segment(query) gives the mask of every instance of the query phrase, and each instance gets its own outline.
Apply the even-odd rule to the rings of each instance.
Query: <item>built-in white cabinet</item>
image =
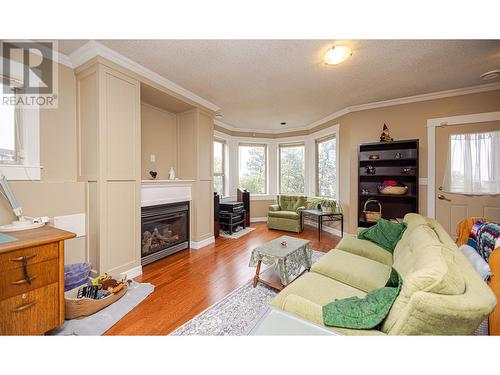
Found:
[[[78,180],[86,182],[88,242],[87,246],[88,258],[97,273],[119,273],[132,270],[140,266],[140,162],[141,158],[140,149],[140,82],[99,62],[76,70],[77,84],[78,150]]]

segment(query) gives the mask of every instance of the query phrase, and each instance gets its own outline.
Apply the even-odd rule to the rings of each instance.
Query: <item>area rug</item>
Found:
[[[238,336],[246,334],[249,330],[268,308],[270,300],[277,294],[277,291],[260,283],[254,289],[250,280],[245,285],[234,291],[215,304],[186,323],[170,334],[174,336],[188,336],[192,335],[205,336]],[[324,253],[313,250],[313,263],[319,259]]]
[[[54,335],[67,336],[71,335],[82,336],[93,336],[101,335],[115,324],[153,292],[154,286],[148,283],[140,283],[133,281],[128,288],[127,292],[122,298],[111,305],[88,317],[80,319],[66,320],[62,326],[48,333],[48,335]]]
[[[255,228],[249,227],[246,228],[241,230],[237,232],[235,232],[231,235],[227,232],[221,230],[220,233],[220,237],[233,239],[237,239],[255,230]]]

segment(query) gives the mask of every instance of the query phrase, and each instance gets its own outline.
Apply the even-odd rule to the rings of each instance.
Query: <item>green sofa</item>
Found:
[[[443,228],[437,221],[415,214],[407,214],[404,219],[408,226],[393,255],[372,242],[358,239],[354,236],[347,236],[332,250],[319,259],[308,272],[289,285],[271,301],[272,306],[286,311],[318,324],[323,324],[322,313],[322,306],[334,300],[354,296],[363,297],[373,289],[384,286],[389,276],[392,265],[403,277],[403,287],[387,317],[377,329],[361,330],[329,327],[329,329],[348,335],[471,335],[492,311],[496,304],[496,298],[485,282],[480,277]]]
[[[305,207],[307,203],[307,198],[304,196],[278,195],[277,198],[277,204],[269,206],[267,224],[268,228],[273,229],[288,231],[299,233],[303,231],[301,212]]]

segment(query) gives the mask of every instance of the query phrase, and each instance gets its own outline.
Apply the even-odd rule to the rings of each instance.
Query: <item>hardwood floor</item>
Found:
[[[145,300],[122,319],[108,331],[105,335],[166,335],[250,280],[255,275],[255,268],[247,267],[252,248],[283,235],[288,235],[312,240],[311,248],[315,250],[326,252],[335,247],[341,238],[325,232],[322,233],[321,242],[317,242],[317,232],[316,228],[306,226],[304,232],[299,235],[293,233],[269,230],[264,222],[251,225],[255,230],[239,239],[218,238],[215,243],[204,248],[196,250],[187,249],[166,258],[144,267],[142,276],[135,279],[139,281],[152,283],[155,287],[155,291]]]

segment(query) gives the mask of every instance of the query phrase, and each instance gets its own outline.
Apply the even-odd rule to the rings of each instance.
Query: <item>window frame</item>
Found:
[[[226,141],[222,139],[215,137],[213,141],[213,143],[218,143],[222,145],[222,155],[221,166],[222,172],[219,173],[215,172],[215,164],[214,162],[213,175],[215,177],[222,177],[222,197],[226,197],[227,195],[227,188],[226,190],[227,185],[226,166]],[[215,155],[215,151],[214,154]],[[215,156],[214,157],[215,160]]]
[[[8,109],[13,110],[13,117],[14,123],[13,121],[14,133],[14,150],[13,148],[14,156],[14,160],[10,161],[6,160],[2,160],[2,155],[0,152],[0,165],[19,165],[21,160],[20,155],[19,143],[18,141],[20,136],[19,132],[19,128],[16,124],[16,122],[19,118],[19,109],[17,106],[11,107],[12,106],[7,106]],[[0,92],[3,92],[3,85],[0,81]]]
[[[40,152],[40,108],[34,104],[31,108],[16,108],[17,116],[19,122],[19,126],[16,130],[16,137],[22,140],[21,149],[18,149],[16,144],[16,162],[4,163],[0,162],[0,172],[4,174],[8,181],[36,181],[41,179]]]
[[[261,193],[255,193],[251,192],[252,195],[258,196],[262,196],[267,195],[269,190],[268,185],[268,144],[264,143],[243,142],[239,142],[237,146],[238,160],[237,170],[238,172],[238,187],[242,187],[240,183],[241,173],[240,163],[241,161],[241,156],[240,147],[260,147],[264,148],[264,191]]]
[[[335,161],[337,172],[335,184],[336,188],[334,197],[329,197],[338,200],[339,190],[338,172],[339,168],[338,147],[338,139],[336,131],[335,133],[331,134],[321,137],[314,139],[315,155],[315,187],[314,191],[316,196],[320,196],[319,160],[319,144],[327,142],[333,140],[336,142],[335,147],[336,160]]]
[[[306,194],[306,152],[305,141],[299,141],[297,142],[279,143],[278,146],[278,161],[277,159],[278,169],[277,190],[279,194],[298,195],[302,195]],[[281,184],[282,178],[281,171],[282,165],[281,154],[281,150],[285,148],[292,148],[295,147],[302,147],[304,156],[302,173],[304,178],[304,189],[302,192],[284,193],[281,190]]]

